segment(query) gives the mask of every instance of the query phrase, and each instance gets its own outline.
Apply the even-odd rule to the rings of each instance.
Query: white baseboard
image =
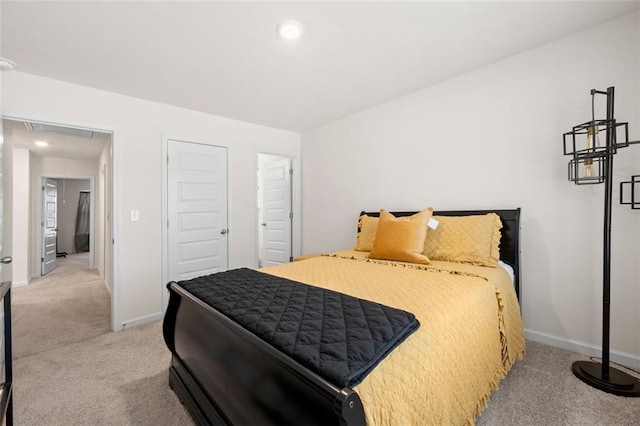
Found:
[[[106,281],[104,280],[103,279],[103,283],[109,294],[111,295],[112,292],[110,287]]]
[[[601,347],[581,342],[574,341],[543,333],[525,329],[525,338],[529,340],[553,346],[596,357],[602,357]],[[619,363],[625,366],[637,369],[640,368],[640,356],[623,352],[610,350],[610,360],[614,362]]]
[[[126,329],[130,328],[144,324],[160,320],[164,317],[161,311],[153,314],[141,317],[136,318],[126,321],[122,323],[122,329]]]
[[[23,287],[27,286],[29,283],[29,281],[20,281],[16,282],[12,282],[12,288],[16,288]]]

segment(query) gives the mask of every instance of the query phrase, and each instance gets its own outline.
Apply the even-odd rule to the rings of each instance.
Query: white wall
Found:
[[[56,179],[58,189],[57,206],[58,252],[65,252],[69,254],[76,253],[75,246],[75,229],[78,205],[81,191],[90,191],[91,187],[89,179]],[[95,230],[90,230],[93,239],[95,237]]]
[[[418,210],[431,205],[436,209],[522,208],[522,309],[529,336],[557,344],[574,345],[568,341],[599,347],[601,342],[603,186],[575,186],[567,181],[567,158],[562,155],[562,134],[575,125],[591,119],[590,89],[616,86],[616,118],[630,122],[631,139],[640,140],[640,15],[635,13],[551,43],[303,134],[303,253],[346,249],[354,244],[358,212],[362,210]],[[639,145],[621,150],[615,159],[612,268],[612,349],[631,355],[640,366],[640,244],[640,212],[618,205],[618,182],[640,172]]]
[[[257,266],[256,192],[255,183],[256,158],[259,151],[298,157],[300,136],[297,134],[147,101],[14,71],[6,75],[3,82],[4,115],[24,115],[46,117],[57,122],[95,123],[98,128],[108,127],[116,130],[114,162],[114,176],[116,180],[114,191],[116,233],[114,237],[116,249],[114,287],[116,310],[115,329],[121,328],[123,322],[138,322],[160,317],[162,280],[161,201],[161,147],[163,134],[208,142],[229,148],[229,267]],[[129,222],[129,212],[132,208],[140,210],[140,221]]]

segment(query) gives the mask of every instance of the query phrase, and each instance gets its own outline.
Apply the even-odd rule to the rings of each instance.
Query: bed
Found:
[[[524,351],[524,339],[518,301],[520,291],[519,224],[520,209],[509,210],[447,211],[434,212],[438,217],[463,217],[496,213],[501,223],[499,258],[513,272],[512,280],[504,268],[435,260],[426,265],[369,258],[367,251],[348,250],[263,269],[267,274],[346,293],[413,312],[420,321],[421,327],[390,353],[356,386],[340,387],[285,355],[187,291],[178,283],[169,283],[170,299],[163,323],[164,340],[172,354],[168,383],[199,424],[350,425],[419,424],[472,424],[487,403],[490,393]],[[395,217],[411,215],[416,212],[394,212]],[[366,213],[371,218],[378,213]]]

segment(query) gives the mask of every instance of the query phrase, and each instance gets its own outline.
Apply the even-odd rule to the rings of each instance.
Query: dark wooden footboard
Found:
[[[365,425],[364,412],[359,396],[350,388],[340,389],[308,370],[209,306],[203,303],[174,283],[169,283],[170,298],[163,325],[164,339],[173,355],[170,371],[170,386],[189,410],[199,424],[282,425]]]

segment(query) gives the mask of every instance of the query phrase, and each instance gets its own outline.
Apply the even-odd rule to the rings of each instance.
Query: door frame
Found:
[[[89,269],[95,269],[95,217],[95,176],[83,176],[51,174],[39,174],[36,180],[36,190],[40,191],[45,179],[89,180],[91,196],[90,201],[90,228],[92,231],[89,236],[89,248],[90,252],[89,261]],[[38,260],[42,257],[43,226],[44,198],[42,194],[38,199],[36,206],[35,231],[36,239],[39,243],[39,246],[34,247],[35,256],[34,260],[36,268],[35,269],[36,273],[33,277],[38,277],[42,276],[42,262]]]
[[[21,112],[5,111],[2,115],[2,119],[23,122],[32,122],[86,130],[91,130],[111,134],[110,150],[111,164],[110,173],[111,195],[111,205],[105,208],[111,220],[111,236],[112,240],[111,251],[111,314],[110,326],[112,331],[119,331],[123,328],[120,316],[119,295],[119,290],[120,279],[118,271],[118,256],[119,252],[117,244],[119,237],[120,222],[117,214],[119,206],[120,184],[119,177],[115,172],[119,163],[119,133],[117,128],[108,125],[83,122],[65,118],[55,118],[39,114],[33,114]],[[105,277],[108,275],[105,266]],[[41,228],[38,222],[36,228]]]
[[[254,220],[256,227],[255,262],[255,267],[258,267],[260,253],[259,250],[259,232],[261,232],[261,227],[259,219],[258,208],[259,203],[258,196],[258,187],[260,184],[257,171],[259,164],[259,155],[266,155],[276,156],[290,159],[293,172],[291,177],[292,189],[292,196],[291,203],[293,215],[291,256],[294,258],[301,254],[301,171],[299,157],[287,153],[283,153],[268,151],[257,151],[254,158],[254,179],[255,197]]]
[[[227,213],[227,228],[231,230],[227,235],[227,269],[232,263],[232,257],[230,248],[233,235],[233,227],[232,218],[230,214],[232,201],[232,187],[230,177],[231,164],[229,160],[232,149],[227,145],[194,138],[179,137],[168,134],[162,134],[161,161],[162,168],[161,173],[161,188],[162,194],[161,198],[162,202],[161,215],[162,241],[162,284],[161,311],[164,315],[169,299],[169,293],[165,285],[169,282],[168,263],[168,165],[167,161],[168,155],[168,144],[170,140],[175,141],[217,147],[226,149],[227,156],[226,160],[227,184],[227,201],[226,205]]]

